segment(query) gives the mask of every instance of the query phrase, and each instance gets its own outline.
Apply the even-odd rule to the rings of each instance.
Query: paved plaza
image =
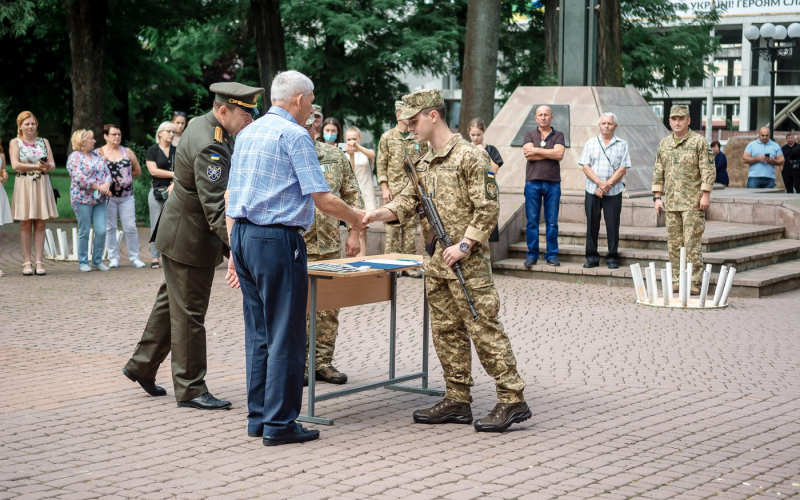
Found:
[[[209,368],[206,381],[213,395],[233,402],[231,411],[206,412],[175,407],[168,363],[157,376],[170,396],[152,399],[120,373],[138,341],[163,274],[158,270],[132,268],[124,258],[121,269],[81,274],[76,263],[47,263],[47,277],[23,277],[16,225],[0,227],[0,267],[8,274],[0,280],[0,383],[4,402],[0,408],[0,499],[169,498],[447,499],[648,498],[787,498],[800,495],[800,290],[761,299],[734,299],[726,310],[698,311],[667,310],[634,305],[634,289],[495,277],[502,304],[500,316],[510,336],[534,417],[502,434],[480,434],[465,425],[424,426],[412,423],[412,410],[434,404],[439,398],[379,389],[318,403],[317,414],[336,420],[334,427],[320,426],[320,441],[269,448],[246,433],[245,365],[241,295],[224,285],[224,269],[217,271],[207,319]],[[380,380],[387,373],[389,308],[383,304],[342,310],[335,366],[349,375],[349,386]],[[399,283],[398,375],[420,370],[422,282],[404,277]],[[484,417],[496,403],[493,384],[474,358],[474,417]],[[440,364],[431,345],[432,387],[443,388]],[[142,244],[144,261],[150,261],[146,245]],[[333,388],[320,382],[322,394]]]

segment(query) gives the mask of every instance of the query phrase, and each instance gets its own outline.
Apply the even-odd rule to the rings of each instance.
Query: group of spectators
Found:
[[[71,206],[78,220],[78,258],[80,270],[87,273],[94,269],[105,271],[119,266],[120,260],[117,227],[119,221],[125,236],[129,260],[134,267],[143,268],[147,265],[139,258],[139,240],[135,222],[136,209],[133,193],[133,181],[143,171],[132,149],[122,146],[122,129],[112,123],[103,126],[103,145],[98,147],[93,131],[84,129],[76,130],[71,137],[72,152],[68,157],[66,167],[71,179],[69,196]],[[4,190],[0,190],[0,225],[20,220],[20,243],[24,260],[22,272],[24,276],[45,276],[44,257],[45,225],[47,220],[59,217],[55,194],[49,175],[56,166],[49,141],[38,134],[39,122],[31,111],[24,111],[17,116],[17,137],[9,143],[9,163],[17,176],[10,205]],[[157,219],[170,190],[176,146],[186,125],[186,113],[176,111],[171,122],[161,123],[156,134],[157,143],[147,150],[146,165],[152,177],[149,199],[151,227]],[[8,181],[4,152],[0,146],[0,183]],[[151,244],[151,268],[159,268],[159,254]],[[95,232],[91,260],[89,254],[89,239],[92,226]],[[102,262],[104,250],[108,250],[109,266]]]
[[[770,139],[770,128],[762,127],[758,133],[758,138],[747,144],[741,161],[748,166],[748,175],[746,187],[755,189],[774,188],[776,184],[776,169],[780,172],[787,193],[800,193],[800,145],[796,141],[795,132],[789,132],[785,134],[786,144],[782,146]],[[714,159],[716,171],[716,182],[728,187],[729,179],[727,171],[727,157],[721,150],[721,143],[715,139],[710,145],[714,153]]]

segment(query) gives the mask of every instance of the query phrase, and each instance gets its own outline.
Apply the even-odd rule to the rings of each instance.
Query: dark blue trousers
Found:
[[[307,256],[305,243],[301,235],[286,228],[261,226],[237,220],[231,233],[231,248],[243,295],[243,307],[245,327],[248,415],[248,433],[261,433],[265,436],[280,436],[294,431],[297,425],[295,421],[301,410],[306,350],[306,327],[305,322],[308,291]]]
[[[558,255],[558,216],[561,193],[560,182],[536,180],[534,181],[527,181],[524,188],[525,204],[527,223],[526,229],[527,257],[538,261],[540,253],[539,246],[539,227],[541,208],[544,203],[544,213],[546,225],[546,252],[544,256],[546,261]]]

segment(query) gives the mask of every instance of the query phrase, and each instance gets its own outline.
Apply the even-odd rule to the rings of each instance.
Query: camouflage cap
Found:
[[[394,106],[395,104],[395,108],[396,112],[398,110],[402,111],[404,107],[403,101],[401,100],[397,101],[395,101]]]
[[[689,110],[688,106],[684,105],[676,105],[671,107],[670,113],[670,117],[681,116],[689,116]]]
[[[314,115],[318,115],[323,116],[322,107],[319,105],[315,105],[312,105],[313,111],[312,117]]]
[[[409,119],[425,109],[444,105],[444,101],[440,90],[436,89],[422,89],[407,95],[403,96],[404,109],[399,118],[401,120]]]
[[[315,117],[313,111],[309,116],[305,123],[306,126],[313,125],[315,122]]]

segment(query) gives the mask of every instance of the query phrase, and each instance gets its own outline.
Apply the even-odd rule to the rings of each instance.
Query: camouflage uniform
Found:
[[[376,164],[378,183],[387,182],[393,197],[398,195],[402,191],[408,180],[402,169],[402,162],[406,155],[410,155],[412,160],[415,161],[429,150],[427,144],[418,144],[411,133],[404,139],[398,129],[394,128],[381,136],[379,143]],[[398,225],[386,225],[386,238],[385,253],[395,253],[416,254],[415,237],[418,217],[410,217],[405,223]]]
[[[699,285],[702,279],[703,265],[701,241],[705,226],[705,213],[698,208],[703,191],[712,191],[715,178],[715,171],[713,153],[704,137],[690,130],[676,145],[674,135],[670,135],[661,141],[657,153],[653,174],[652,191],[665,193],[663,203],[665,207],[669,257],[671,263],[674,283],[679,282],[680,248],[687,247],[687,262],[691,262],[693,267],[692,284]],[[685,112],[674,108],[686,108],[677,106],[673,108],[671,116]]]
[[[315,141],[315,148],[325,177],[332,193],[351,206],[363,209],[364,205],[353,170],[343,152],[336,147]],[[309,262],[325,260],[342,258],[340,228],[338,219],[326,215],[315,207],[314,221],[304,236]],[[338,309],[317,312],[316,349],[316,369],[318,370],[332,363],[338,327]],[[308,332],[309,320],[308,314],[306,326]],[[308,339],[306,348],[308,353]]]
[[[501,403],[524,402],[523,390],[525,385],[516,368],[516,362],[510,342],[498,318],[499,298],[492,279],[488,237],[498,220],[497,186],[491,173],[488,156],[456,133],[436,155],[429,152],[416,162],[416,170],[435,203],[447,231],[453,241],[458,242],[466,237],[476,241],[470,253],[461,261],[468,290],[479,316],[479,321],[474,321],[469,311],[465,298],[454,273],[445,263],[441,246],[437,245],[434,256],[425,255],[424,269],[434,345],[443,368],[446,385],[446,398],[459,402],[471,402],[470,389],[472,385],[470,339],[474,345],[480,361],[487,373],[495,379],[498,399]],[[413,186],[407,185],[397,197],[384,207],[396,213],[400,223],[416,218],[414,210],[420,201]],[[422,230],[427,234],[431,229],[426,219],[422,218]]]

